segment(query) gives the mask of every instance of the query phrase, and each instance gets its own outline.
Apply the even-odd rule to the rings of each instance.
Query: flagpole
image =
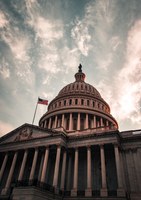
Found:
[[[35,117],[37,109],[38,103],[37,101],[36,106],[33,118],[32,125],[34,124]]]

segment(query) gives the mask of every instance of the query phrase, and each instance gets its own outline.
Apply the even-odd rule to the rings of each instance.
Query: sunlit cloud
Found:
[[[6,123],[2,121],[0,121],[0,136],[1,136],[11,131],[14,127],[14,126],[8,123]]]
[[[128,33],[127,44],[127,49],[125,58],[125,62],[122,68],[114,79],[114,84],[107,86],[105,82],[103,82],[98,86],[99,88],[107,99],[112,109],[113,114],[119,122],[128,119],[134,124],[135,123],[140,124],[141,122],[141,108],[140,110],[141,104],[141,56],[140,58],[141,52],[141,45],[138,41],[140,40],[141,36],[141,22],[140,20],[135,22],[135,23],[129,31]],[[106,88],[105,92],[104,88]]]
[[[4,79],[6,79],[10,77],[10,72],[8,64],[5,60],[6,59],[3,59],[0,65],[0,73]]]
[[[77,47],[83,55],[87,56],[89,51],[92,47],[90,43],[91,39],[91,35],[89,33],[87,25],[86,26],[85,22],[82,21],[82,23],[80,20],[76,20],[75,25],[75,27],[73,28],[71,33],[72,37],[74,40]]]
[[[1,10],[0,12],[0,28],[3,28],[7,26],[9,22],[7,18],[3,12]]]
[[[87,77],[87,81],[94,85],[100,92],[105,101],[109,103],[113,115],[117,120],[122,129],[128,129],[128,126],[137,128],[141,122],[140,116],[141,110],[141,102],[140,98],[141,94],[141,71],[141,47],[140,43],[141,33],[141,23],[140,4],[138,0],[126,2],[114,0],[104,0],[86,1],[78,2],[74,0],[63,3],[61,0],[53,1],[23,0],[25,1],[12,1],[8,4],[1,0],[0,23],[0,43],[1,47],[0,60],[0,82],[4,88],[1,93],[1,98],[4,106],[8,109],[4,112],[1,108],[1,116],[5,116],[5,123],[18,124],[14,118],[7,118],[5,113],[11,113],[11,110],[15,109],[15,102],[17,108],[16,112],[21,109],[21,105],[26,108],[30,103],[31,113],[29,111],[30,120],[34,109],[31,105],[34,104],[38,96],[52,100],[58,93],[62,87],[74,80],[74,75],[77,71],[77,67],[81,62],[83,70]],[[39,110],[37,120],[46,111],[42,106]],[[23,113],[20,119],[23,123],[27,120],[26,113]],[[10,99],[11,105],[7,106],[8,99]]]

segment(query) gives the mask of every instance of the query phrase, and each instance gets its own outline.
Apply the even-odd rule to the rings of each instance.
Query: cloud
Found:
[[[4,134],[9,132],[15,128],[16,127],[12,127],[14,126],[10,124],[2,121],[0,121],[0,136],[4,135]]]
[[[38,16],[35,20],[35,21],[32,25],[32,23],[29,25],[33,26],[34,29],[36,34],[36,37],[42,40],[47,40],[49,42],[54,40],[58,40],[62,38],[63,36],[63,32],[62,25],[60,21],[61,20],[54,20],[56,21],[52,20],[50,21],[40,16]]]
[[[0,13],[0,28],[2,28],[6,27],[9,23],[8,19],[7,18],[3,12],[1,10]]]
[[[7,26],[6,29],[6,31],[3,31],[2,36],[3,41],[5,41],[5,42],[10,48],[15,59],[19,60],[17,61],[25,62],[29,61],[29,57],[28,52],[30,48],[31,47],[29,38],[17,28],[12,28],[11,26]]]
[[[120,72],[118,76],[118,80],[119,84],[121,80],[122,85],[122,90],[118,92],[120,96],[121,94],[121,98],[119,100],[121,112],[123,117],[128,117],[132,119],[133,122],[134,120],[139,123],[141,122],[141,115],[139,107],[140,107],[141,99],[141,45],[138,41],[140,40],[141,36],[141,20],[139,20],[135,22],[135,23],[131,28],[128,33],[127,45],[126,62],[123,68]]]
[[[30,51],[32,47],[30,37],[18,28],[18,27],[11,24],[7,24],[3,30],[1,32],[1,40],[6,43],[6,47],[10,47],[8,48],[6,53],[4,51],[4,56],[6,61],[7,59],[7,62],[2,62],[1,66],[1,74],[3,74],[3,77],[8,78],[10,74],[10,70],[11,70],[11,74],[14,74],[15,77],[15,74],[18,78],[23,80],[27,82],[25,83],[32,84],[34,81],[34,75],[31,68],[32,64],[32,59],[30,56]],[[11,59],[11,62],[8,61]]]
[[[8,64],[5,60],[6,59],[3,59],[1,64],[0,65],[0,73],[4,79],[6,79],[10,77],[10,72]]]
[[[47,52],[43,54],[40,59],[39,66],[41,68],[42,68],[51,73],[57,73],[61,70],[59,69],[61,68],[57,67],[57,62],[59,61],[59,57],[57,53],[53,52],[55,53],[51,52],[53,53],[47,53]]]
[[[139,41],[140,41],[141,35],[141,20],[137,20],[128,32],[127,43],[126,45],[127,47],[125,54],[125,62],[123,66],[115,76],[112,85],[107,85],[106,81],[102,81],[98,86],[98,87],[102,94],[104,94],[104,98],[109,102],[112,112],[116,119],[121,123],[124,121],[129,120],[130,122],[130,126],[134,124],[136,124],[136,126],[139,126],[141,122],[141,68],[141,45]]]
[[[88,57],[92,56],[93,61],[94,61],[96,66],[103,69],[107,70],[109,66],[111,66],[113,58],[115,57],[114,53],[118,48],[120,44],[121,44],[120,39],[117,35],[112,35],[112,31],[114,26],[114,21],[116,17],[117,13],[116,7],[117,5],[116,1],[102,0],[101,1],[97,0],[95,1],[91,1],[87,4],[86,4],[84,17],[80,20],[81,19],[77,19],[74,23],[74,26],[71,33],[72,37],[73,38],[77,48],[78,48],[83,55]]]
[[[36,35],[36,40],[40,39],[40,42],[47,43],[47,44],[55,40],[60,40],[63,36],[63,23],[58,19],[52,20],[54,19],[49,20],[48,17],[45,17],[43,12],[42,14],[41,12],[41,8],[39,3],[35,0],[28,0],[30,1],[26,1],[26,5],[27,11],[29,17],[27,18],[26,19],[26,23],[31,27],[32,27]]]
[[[87,22],[86,25],[84,21],[81,21],[77,19],[75,22],[75,27],[72,29],[71,34],[71,35],[74,40],[77,47],[84,56],[88,56],[88,53],[89,51],[92,47],[90,43],[91,41],[91,34],[90,36],[87,25]]]

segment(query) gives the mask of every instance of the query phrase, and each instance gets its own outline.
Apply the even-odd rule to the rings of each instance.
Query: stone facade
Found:
[[[0,138],[0,199],[27,200],[57,199],[72,200],[84,199],[111,200],[141,200],[141,130],[136,130],[123,132],[119,132],[117,122],[110,113],[110,107],[103,99],[99,93],[95,88],[84,81],[85,75],[79,66],[79,71],[75,75],[75,82],[64,87],[48,106],[48,111],[41,118],[39,122],[39,126],[25,124]]]

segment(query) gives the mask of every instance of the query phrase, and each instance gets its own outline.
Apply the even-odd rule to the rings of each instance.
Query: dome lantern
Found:
[[[79,69],[77,73],[75,75],[76,82],[84,82],[85,78],[85,75],[82,71],[82,66],[81,63],[78,67]]]

